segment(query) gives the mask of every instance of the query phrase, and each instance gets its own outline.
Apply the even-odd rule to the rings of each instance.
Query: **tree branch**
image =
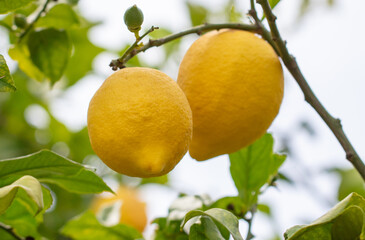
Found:
[[[33,27],[38,20],[45,11],[46,11],[47,7],[51,0],[46,0],[46,1],[42,8],[35,18],[27,27],[24,31],[19,37],[18,42],[22,42],[21,41],[25,36]]]
[[[203,31],[217,30],[226,28],[233,29],[237,29],[260,33],[258,25],[237,23],[225,23],[221,24],[206,24],[200,25],[184,31],[174,34],[172,34],[166,37],[154,40],[150,39],[148,43],[141,47],[135,47],[138,45],[135,43],[129,48],[123,56],[117,59],[111,61],[110,66],[114,70],[120,69],[124,68],[127,61],[139,53],[145,51],[150,48],[160,46],[174,40],[182,37],[189,34],[195,33],[200,35]],[[268,35],[269,38],[267,39],[263,36],[268,42],[272,41],[270,35]]]
[[[339,142],[346,153],[346,157],[360,174],[365,181],[365,166],[361,159],[345,134],[342,127],[340,120],[331,116],[318,99],[315,95],[302,73],[297,63],[295,58],[290,54],[286,46],[286,42],[282,40],[278,29],[276,23],[276,17],[273,13],[268,1],[269,0],[256,0],[261,6],[265,14],[271,31],[272,39],[277,47],[280,56],[285,65],[300,87],[305,96],[305,100],[311,105],[324,121],[331,130]]]

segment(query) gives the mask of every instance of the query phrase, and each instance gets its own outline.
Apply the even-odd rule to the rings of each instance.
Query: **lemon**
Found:
[[[278,113],[283,96],[283,74],[281,64],[275,52],[267,42],[252,33],[239,30],[223,30],[219,31],[213,31],[204,35],[194,42],[185,55],[181,63],[178,76],[178,83],[185,93],[190,104],[193,114],[193,138],[189,150],[190,155],[197,160],[204,160],[224,154],[234,152],[252,143],[265,133]]]
[[[106,165],[117,172],[134,177],[151,177],[163,175],[171,171],[186,153],[192,136],[192,113],[186,97],[175,81],[165,74],[155,69],[134,67],[122,69],[109,76],[91,99],[88,111],[88,130],[91,144],[94,151]]]
[[[146,207],[146,203],[141,201],[138,197],[138,193],[136,189],[130,188],[122,186],[118,189],[117,194],[110,197],[99,197],[95,198],[90,208],[97,214],[101,213],[109,207],[110,207],[114,204],[121,203],[119,214],[119,222],[123,224],[129,225],[135,228],[141,232],[143,231],[145,227],[147,222]]]

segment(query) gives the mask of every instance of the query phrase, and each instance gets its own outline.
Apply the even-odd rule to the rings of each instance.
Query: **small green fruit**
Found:
[[[15,15],[14,16],[14,24],[19,28],[23,29],[28,25],[27,20],[25,15],[21,14],[17,14]]]
[[[144,18],[142,11],[135,5],[133,5],[133,6],[126,10],[126,11],[124,15],[124,21],[128,28],[130,32],[138,32],[141,28]]]

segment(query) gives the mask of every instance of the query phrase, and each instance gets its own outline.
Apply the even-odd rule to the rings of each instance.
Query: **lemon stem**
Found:
[[[274,43],[278,50],[279,54],[287,68],[300,87],[305,97],[305,99],[320,116],[330,129],[333,133],[344,150],[346,154],[346,159],[352,164],[362,177],[365,182],[365,166],[363,162],[358,154],[355,150],[345,133],[344,133],[340,119],[334,117],[329,113],[316,96],[310,87],[304,76],[301,71],[296,61],[295,57],[290,54],[286,46],[286,41],[283,40],[279,32],[278,28],[276,24],[276,17],[273,13],[268,0],[257,0],[257,3],[261,5],[262,8],[265,15],[271,31],[271,37]]]

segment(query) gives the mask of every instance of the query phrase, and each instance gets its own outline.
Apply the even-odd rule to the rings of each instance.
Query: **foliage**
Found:
[[[76,130],[71,130],[55,116],[52,106],[56,93],[62,94],[94,72],[93,61],[101,53],[113,53],[122,55],[133,43],[121,45],[119,50],[111,50],[95,45],[89,37],[91,30],[100,23],[91,22],[83,17],[78,9],[77,0],[60,1],[0,0],[0,27],[6,31],[10,45],[8,53],[0,52],[0,160],[0,225],[0,239],[143,239],[142,234],[132,227],[124,224],[106,225],[89,210],[90,203],[97,193],[113,191],[103,180],[108,179],[123,185],[131,182],[139,186],[149,184],[171,185],[168,176],[138,180],[115,174],[100,163],[91,148],[86,127]],[[238,224],[250,224],[257,211],[273,216],[272,209],[260,199],[267,189],[281,183],[287,176],[279,169],[286,159],[285,155],[274,153],[274,139],[269,133],[250,146],[230,155],[230,172],[237,191],[236,195],[213,200],[204,195],[180,195],[170,206],[168,214],[152,221],[155,227],[154,240],[179,239],[243,239]],[[365,203],[363,197],[365,193],[364,183],[355,170],[331,169],[341,177],[337,200],[343,200],[320,218],[310,224],[291,227],[285,234],[285,239],[364,239],[364,219]],[[205,6],[186,1],[187,16],[192,26],[223,19],[232,22],[246,22],[245,13],[238,11],[236,1],[230,0],[223,6],[224,12],[213,12]],[[154,63],[152,67],[160,69],[178,57],[182,42],[179,38],[161,46],[164,56],[161,62]],[[174,34],[170,29],[162,27],[148,35],[153,41]],[[314,6],[313,1],[302,0],[300,17]],[[143,59],[135,55],[126,66],[145,66]],[[46,119],[43,124],[33,119],[36,111],[43,113]],[[18,64],[10,72],[7,63],[12,61]],[[269,0],[271,7],[279,6],[279,0]],[[328,5],[333,5],[336,1],[328,0]],[[97,165],[97,170],[85,164]]]
[[[10,74],[8,67],[6,64],[4,57],[0,53],[0,91],[2,92],[9,91],[15,91],[16,89],[11,75]]]
[[[289,229],[284,235],[286,240],[301,240],[317,238],[326,240],[327,239],[364,239],[365,235],[365,199],[356,193],[353,193],[348,196],[324,215],[309,225],[295,226]]]

